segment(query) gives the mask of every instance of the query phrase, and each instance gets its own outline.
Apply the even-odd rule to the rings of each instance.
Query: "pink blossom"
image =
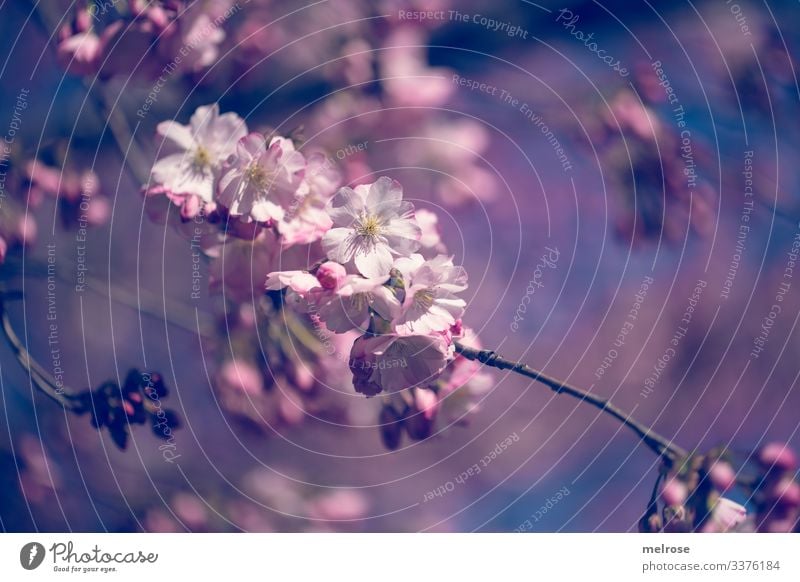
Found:
[[[368,508],[368,503],[364,495],[354,490],[339,489],[321,496],[314,500],[311,505],[310,511],[313,516],[319,519],[340,521],[345,520],[356,520],[363,517],[366,513]]]
[[[383,391],[394,392],[420,386],[426,386],[436,381],[447,364],[449,351],[443,340],[434,336],[415,335],[408,336],[384,335],[372,337],[364,336],[355,341],[351,353],[350,368],[353,373],[353,380],[356,391],[368,395],[374,395]]]
[[[337,333],[342,333],[354,329],[365,331],[370,319],[371,310],[387,321],[391,321],[399,313],[400,303],[393,292],[385,284],[387,277],[378,277],[369,279],[358,276],[349,276],[340,286],[335,294],[326,294],[317,301],[319,305],[318,312],[320,319],[325,322],[328,329]]]
[[[305,297],[312,289],[320,287],[320,282],[315,276],[306,271],[295,270],[293,271],[282,271],[269,273],[267,277],[266,290],[278,290],[287,287],[302,297]]]
[[[453,265],[452,258],[440,255],[426,262],[421,255],[415,254],[408,258],[397,259],[394,266],[403,273],[405,288],[405,297],[402,314],[395,324],[396,331],[402,335],[425,334],[447,331],[464,312],[466,302],[454,294],[467,288],[467,275],[463,267]]]
[[[399,183],[386,177],[382,177],[370,185],[359,185],[355,189],[342,188],[327,206],[334,227],[323,236],[322,243],[328,258],[345,265],[353,262],[360,273],[367,277],[378,277],[387,275],[392,266],[394,256],[407,256],[418,248],[421,232],[413,217],[413,204],[402,200],[403,192]]]
[[[746,510],[743,506],[724,497],[720,497],[715,504],[708,519],[701,530],[705,533],[725,533],[732,530],[746,519]]]
[[[264,229],[252,240],[228,238],[217,247],[208,250],[213,258],[209,270],[209,287],[212,292],[224,291],[228,298],[237,301],[246,301],[263,294],[263,286],[268,273],[272,272],[278,264],[277,254],[280,248],[277,238],[273,232]]]
[[[207,2],[194,2],[170,24],[178,29],[176,33],[165,35],[167,40],[159,44],[159,48],[166,60],[181,53],[180,63],[184,70],[198,71],[212,65],[217,59],[219,55],[219,46],[224,40],[226,36],[223,28],[215,23],[215,13],[209,14],[209,7]],[[222,13],[216,9],[216,18],[222,18],[225,8]],[[157,12],[152,14],[151,18],[160,18]],[[227,2],[216,2],[216,4],[231,4]]]
[[[670,477],[662,486],[660,494],[664,502],[668,506],[681,506],[685,503],[689,493],[687,485],[676,477]]]
[[[56,50],[59,63],[65,70],[76,75],[95,75],[99,70],[100,64],[104,49],[104,45],[99,36],[92,30],[69,35],[59,42]]]
[[[228,169],[221,178],[220,185],[219,202],[228,208],[231,216],[241,216],[245,220],[254,220],[259,222],[280,221],[295,196],[303,178],[305,170],[305,158],[295,150],[292,140],[282,137],[274,137],[268,144],[262,134],[251,133],[240,140],[236,147],[236,151]]]
[[[238,140],[245,136],[247,131],[244,121],[236,114],[231,112],[220,115],[218,104],[198,107],[187,126],[171,120],[158,124],[157,132],[163,138],[162,155],[152,169],[151,180],[157,189],[152,192],[164,192],[179,205],[194,197],[198,198],[189,203],[196,209],[190,213],[194,217],[199,210],[199,203],[212,203],[216,182],[223,162],[234,150]]]
[[[298,189],[297,198],[292,204],[278,227],[285,246],[300,244],[308,244],[318,240],[332,227],[332,222],[326,210],[326,204],[334,194],[341,181],[341,175],[328,158],[319,153],[313,153],[307,160],[305,175],[303,181]]]

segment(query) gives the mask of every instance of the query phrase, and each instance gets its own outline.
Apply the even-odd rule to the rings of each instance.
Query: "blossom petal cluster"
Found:
[[[197,108],[186,126],[174,120],[158,124],[159,156],[152,169],[146,195],[174,203],[192,234],[192,244],[201,247],[211,262],[208,275],[211,291],[221,291],[229,301],[252,302],[265,291],[287,308],[303,311],[309,328],[318,325],[331,334],[353,337],[340,360],[347,361],[355,391],[370,397],[384,393],[383,416],[394,420],[381,423],[385,444],[398,445],[401,431],[418,440],[430,434],[437,419],[444,423],[459,422],[478,405],[474,396],[480,396],[488,385],[485,374],[456,354],[455,343],[472,334],[460,322],[466,308],[467,273],[446,251],[438,232],[436,215],[405,200],[402,185],[388,177],[380,177],[371,183],[340,187],[340,174],[323,153],[303,151],[291,138],[252,132],[236,113],[220,113],[217,104]]]
[[[355,391],[368,396],[385,395],[381,423],[384,442],[390,449],[398,447],[403,429],[414,439],[428,438],[438,417],[445,423],[458,422],[478,405],[465,394],[480,395],[488,388],[485,374],[455,352],[455,342],[472,338],[472,332],[462,326],[461,319],[466,308],[466,301],[460,294],[467,289],[467,272],[446,254],[435,227],[435,215],[421,210],[419,222],[412,202],[404,200],[402,185],[387,177],[380,177],[374,183],[342,188],[324,206],[331,225],[320,239],[325,258],[308,269],[276,271],[267,275],[266,288],[271,291],[284,290],[290,303],[301,306],[332,333],[358,333],[348,356]]]
[[[244,120],[233,112],[221,114],[217,104],[198,107],[187,126],[175,121],[161,122],[157,128],[159,155],[151,171],[150,182],[146,190],[147,195],[164,195],[181,208],[181,216],[188,220],[202,213],[207,216],[215,213],[228,219],[226,234],[254,238],[259,227],[274,227],[287,245],[312,243],[330,228],[330,217],[319,210],[334,193],[339,184],[339,176],[335,169],[316,153],[307,157],[296,149],[292,140],[281,136],[268,137],[263,134],[249,131]],[[244,228],[240,223],[256,223]]]

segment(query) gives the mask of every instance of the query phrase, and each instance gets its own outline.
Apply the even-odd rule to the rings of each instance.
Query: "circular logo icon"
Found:
[[[40,566],[45,557],[45,549],[43,545],[37,542],[30,542],[23,546],[20,552],[20,562],[23,568],[27,570],[33,570]]]

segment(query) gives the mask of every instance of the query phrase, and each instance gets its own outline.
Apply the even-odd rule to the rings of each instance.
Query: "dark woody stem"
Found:
[[[7,300],[22,297],[8,292],[0,292],[0,317],[2,321],[2,330],[17,359],[25,370],[29,372],[30,378],[34,385],[51,398],[60,404],[66,409],[78,412],[82,411],[79,403],[73,394],[66,392],[56,386],[55,382],[47,371],[37,362],[31,356],[17,335],[12,326],[5,305]]]
[[[491,350],[478,350],[456,342],[454,347],[458,353],[469,360],[477,361],[487,366],[503,370],[508,370],[532,379],[546,385],[558,394],[566,394],[591,405],[614,418],[632,430],[652,451],[674,463],[688,456],[688,452],[664,437],[655,432],[649,427],[637,421],[611,403],[608,399],[598,396],[549,376],[524,364],[503,358]]]

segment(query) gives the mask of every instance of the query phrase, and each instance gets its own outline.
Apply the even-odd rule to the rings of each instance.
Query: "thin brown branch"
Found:
[[[686,457],[688,453],[670,440],[658,434],[651,428],[637,421],[606,399],[549,376],[524,364],[502,358],[492,350],[478,350],[456,342],[455,347],[457,352],[468,359],[480,362],[484,365],[502,370],[508,370],[532,379],[546,385],[558,394],[566,394],[591,405],[616,419],[636,433],[647,446],[657,454],[665,457],[674,462]]]
[[[69,410],[75,410],[79,409],[79,404],[72,394],[58,387],[55,381],[30,354],[25,346],[16,334],[10,321],[5,305],[6,300],[11,295],[7,293],[0,293],[0,317],[2,321],[2,329],[7,340],[21,366],[29,373],[31,381],[45,394]]]

